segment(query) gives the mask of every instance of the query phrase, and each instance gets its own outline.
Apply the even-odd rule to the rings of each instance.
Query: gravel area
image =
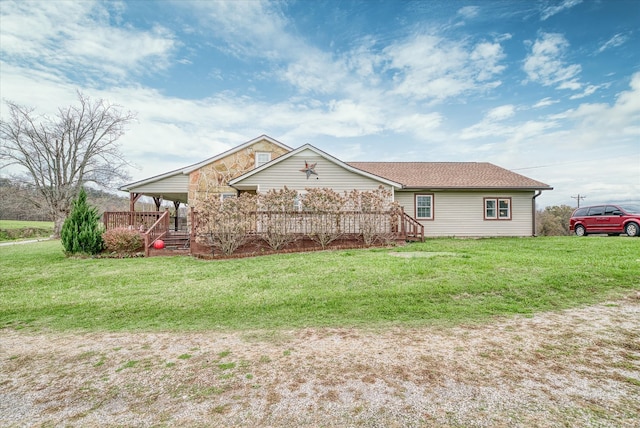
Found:
[[[0,329],[0,425],[4,427],[59,426],[111,426],[392,427],[550,427],[562,426],[605,427],[640,427],[640,292],[623,299],[596,306],[524,317],[497,319],[492,323],[454,327],[393,328],[377,330],[343,328],[282,331],[157,333],[84,333],[74,334]]]

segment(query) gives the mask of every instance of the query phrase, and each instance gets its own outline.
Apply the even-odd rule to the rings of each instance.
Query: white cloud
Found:
[[[533,108],[540,108],[549,106],[555,104],[559,102],[559,100],[555,100],[549,97],[546,97],[541,100],[535,104],[534,103]]]
[[[482,42],[470,47],[463,42],[458,42],[431,35],[419,35],[408,40],[390,45],[383,52],[388,61],[388,70],[395,74],[392,93],[413,99],[440,101],[470,91],[482,91],[500,85],[500,80],[492,80],[505,69],[498,63],[505,57],[501,46],[496,43]]]
[[[484,118],[479,122],[469,127],[465,128],[460,131],[460,138],[463,140],[472,140],[490,137],[503,137],[513,134],[516,128],[513,125],[502,123],[515,115],[516,107],[510,104],[496,107],[488,111]]]
[[[479,14],[480,8],[477,6],[466,6],[461,8],[460,8],[457,13],[457,14],[461,16],[465,19],[471,19],[475,17]]]
[[[580,4],[584,0],[564,0],[559,5],[549,6],[544,7],[541,11],[541,20],[545,20],[551,17],[556,14]]]
[[[511,117],[515,114],[515,106],[510,104],[509,105],[505,105],[494,108],[489,111],[486,116],[486,120],[497,121],[501,121]]]
[[[478,73],[477,76],[477,81],[483,81],[491,79],[494,76],[501,73],[505,68],[505,66],[497,64],[505,57],[501,45],[497,43],[482,42],[475,46],[471,53],[470,58],[474,65]]]
[[[578,99],[586,97],[591,95],[595,93],[600,87],[601,86],[595,85],[588,85],[582,93],[573,95],[569,98],[572,99]]]
[[[611,106],[607,104],[582,104],[576,109],[568,112],[568,118],[578,121],[579,126],[578,130],[582,132],[584,138],[591,134],[590,140],[595,142],[610,140],[614,138],[628,139],[630,137],[636,137],[635,142],[640,141],[640,71],[631,77],[630,84],[630,90],[621,92],[617,95],[615,103]],[[640,145],[637,145],[638,150],[640,153]]]
[[[439,113],[435,113],[423,114],[415,113],[408,115],[401,115],[393,119],[389,124],[389,128],[399,133],[410,134],[420,139],[432,138],[442,123],[443,119],[442,115]]]
[[[623,200],[637,200],[640,193],[640,92],[640,73],[635,73],[630,80],[629,89],[618,94],[612,103],[585,103],[556,115],[539,118],[538,122],[544,124],[548,122],[555,123],[555,127],[543,131],[528,129],[526,124],[515,124],[511,142],[505,140],[500,146],[500,153],[507,153],[504,162],[514,168],[545,165],[549,167],[531,168],[521,172],[535,178],[537,174],[556,189],[552,192],[545,192],[540,199],[541,204],[553,205],[559,203],[572,204],[570,196],[579,193],[588,195],[590,203]],[[517,133],[522,133],[520,140],[516,145]]]
[[[247,1],[181,1],[174,1],[175,5],[190,9],[194,12],[194,18],[200,21],[200,31],[225,42],[216,46],[228,54],[238,57],[257,57],[277,60],[296,52],[302,45],[287,33],[288,22],[278,7],[278,3],[272,3],[263,0]]]
[[[603,52],[608,49],[618,47],[625,43],[629,40],[629,36],[619,33],[612,37],[606,42],[602,44],[596,52],[598,54]]]
[[[124,27],[112,27],[109,22],[107,7],[117,6],[117,2],[105,4],[91,1],[63,1],[23,2],[3,1],[1,11],[2,29],[0,33],[0,51],[6,59],[26,63],[29,68],[47,70],[52,68],[61,73],[82,74],[85,79],[95,78],[100,79],[110,78],[121,79],[133,73],[138,74],[167,67],[169,63],[169,57],[175,46],[173,36],[164,28],[157,26],[150,31],[142,31]]]
[[[566,89],[577,90],[581,88],[578,77],[581,71],[581,66],[577,64],[568,64],[564,61],[564,57],[569,48],[569,44],[563,35],[555,33],[543,33],[532,45],[530,54],[525,58],[523,68],[526,73],[529,80],[547,86],[558,85],[558,89]]]

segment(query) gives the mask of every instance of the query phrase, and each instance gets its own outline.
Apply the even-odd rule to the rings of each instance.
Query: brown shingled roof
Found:
[[[489,163],[463,162],[346,162],[351,166],[374,175],[403,184],[407,188],[426,188],[479,189],[489,188],[512,189],[553,189],[548,185]]]

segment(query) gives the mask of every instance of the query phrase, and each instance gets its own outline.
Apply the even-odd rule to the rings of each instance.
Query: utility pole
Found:
[[[577,208],[581,207],[580,206],[580,201],[586,198],[586,196],[578,194],[577,196],[572,196],[570,197],[577,200]]]

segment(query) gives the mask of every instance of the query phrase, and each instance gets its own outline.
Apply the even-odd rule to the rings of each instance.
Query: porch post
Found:
[[[175,210],[175,214],[174,227],[175,231],[178,231],[179,224],[178,217],[179,211],[180,201],[173,201]]]
[[[129,226],[132,226],[134,223],[133,218],[134,220],[134,216],[133,214],[135,211],[135,204],[137,201],[142,195],[141,193],[132,193],[134,192],[130,193],[130,205],[129,222]]]
[[[191,206],[188,214],[189,218],[188,224],[190,225],[190,243],[191,241],[190,250],[191,255],[192,253],[193,245],[195,244],[196,240],[196,229],[195,220],[196,222],[195,210],[193,206]]]

